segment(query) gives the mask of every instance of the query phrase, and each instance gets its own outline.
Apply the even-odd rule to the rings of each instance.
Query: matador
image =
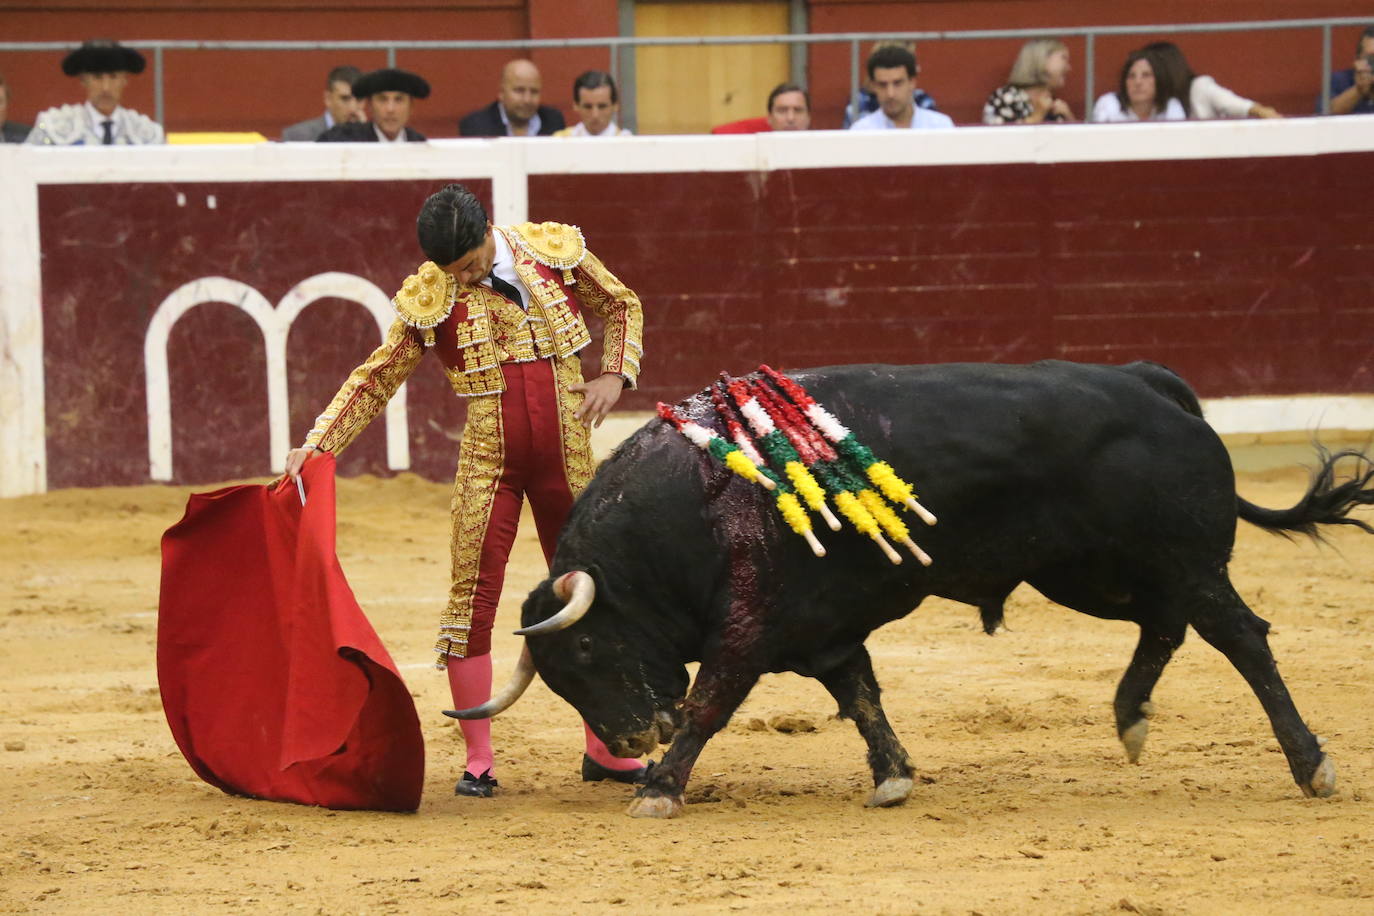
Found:
[[[482,204],[464,187],[452,183],[426,200],[417,219],[418,241],[427,261],[405,281],[393,300],[397,313],[384,342],[350,375],[300,446],[288,455],[287,472],[294,475],[317,452],[341,453],[382,409],[428,351],[436,353],[455,394],[469,400],[452,499],[452,579],[436,646],[439,668],[447,668],[453,701],[459,710],[486,702],[492,689],[491,632],[524,497],[529,498],[545,559],[551,561],[558,535],[574,500],[593,476],[589,426],[600,423],[626,387],[635,387],[642,353],[642,313],[640,300],[589,251],[577,227],[551,222],[493,227]],[[468,757],[456,794],[490,798],[495,787],[489,718],[461,722]],[[642,780],[645,769],[635,758],[614,758],[584,722],[583,780]],[[579,352],[592,341],[583,314],[591,310],[605,324],[600,374],[584,382]]]

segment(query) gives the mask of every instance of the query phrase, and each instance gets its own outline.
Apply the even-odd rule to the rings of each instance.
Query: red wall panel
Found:
[[[1206,396],[1374,391],[1374,344],[1367,330],[1374,315],[1373,225],[1362,217],[1363,201],[1353,184],[1374,153],[1310,159],[828,169],[772,173],[765,179],[741,174],[548,176],[530,179],[531,212],[537,217],[579,221],[592,246],[645,300],[647,356],[641,391],[626,396],[625,407],[684,397],[722,369],[743,373],[763,361],[790,367],[848,362],[1023,361],[1052,357],[1114,362],[1150,358],[1174,366]]]
[[[211,275],[244,282],[274,303],[302,279],[326,271],[347,271],[375,283],[388,297],[421,260],[414,237],[414,215],[437,181],[331,183],[51,185],[39,189],[49,487],[139,483],[149,478],[144,340],[153,314],[163,300],[184,283]],[[203,481],[264,474],[268,456],[265,347],[262,333],[245,312],[229,303],[193,307],[173,327],[168,347],[175,480]],[[358,303],[326,298],[306,308],[291,327],[287,355],[291,439],[298,443],[347,375],[380,341],[375,319]],[[464,408],[434,362],[419,369],[408,388],[413,469],[436,479],[450,476]],[[383,425],[379,419],[341,459],[342,473],[386,473]],[[490,205],[489,181],[468,182]]]

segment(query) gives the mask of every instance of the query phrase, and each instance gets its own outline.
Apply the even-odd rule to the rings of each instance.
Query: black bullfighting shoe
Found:
[[[648,773],[653,763],[630,770],[619,770],[606,767],[597,762],[584,753],[582,760],[581,776],[584,782],[611,780],[628,784],[645,784]]]
[[[465,771],[455,787],[455,795],[474,797],[484,797],[489,798],[493,796],[495,788],[499,786],[498,781],[492,777],[489,769],[482,773],[480,777],[474,777],[470,772]]]

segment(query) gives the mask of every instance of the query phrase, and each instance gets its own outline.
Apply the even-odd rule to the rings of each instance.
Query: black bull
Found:
[[[875,789],[869,805],[899,804],[911,792],[913,766],[885,717],[865,640],[875,628],[910,613],[928,594],[976,605],[989,632],[1001,621],[1004,601],[1021,581],[1072,610],[1140,625],[1140,641],[1114,696],[1117,733],[1133,761],[1144,744],[1151,691],[1190,626],[1229,659],[1260,699],[1297,783],[1309,796],[1334,792],[1334,768],[1293,704],[1267,643],[1268,624],[1249,609],[1233,588],[1227,572],[1238,517],[1270,530],[1315,533],[1319,523],[1367,524],[1345,516],[1353,507],[1374,503],[1374,464],[1354,454],[1355,478],[1337,483],[1334,457],[1326,455],[1306,495],[1291,510],[1265,510],[1238,497],[1228,455],[1187,384],[1163,367],[1143,362],[1120,367],[1044,362],[1031,365],[846,366],[802,371],[793,377],[912,485],[940,522],[929,528],[912,521],[913,535],[935,562],[892,565],[869,540],[852,531],[820,531],[830,555],[819,559],[782,523],[765,491],[730,474],[663,421],[650,422],[616,451],[573,507],[547,580],[533,591],[522,608],[528,654],[510,689],[467,715],[491,715],[513,702],[536,669],[552,690],[571,703],[615,753],[648,754],[660,740],[672,743],[631,804],[630,814],[663,817],[679,813],[685,784],[705,742],[725,725],[762,673],[789,671],[819,679],[866,740]],[[683,403],[685,414],[718,429],[709,399],[700,394]],[[689,693],[685,663],[701,661]]]

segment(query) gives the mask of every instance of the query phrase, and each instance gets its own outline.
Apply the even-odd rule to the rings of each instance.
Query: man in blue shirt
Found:
[[[1330,76],[1330,114],[1374,114],[1374,26],[1369,26],[1363,32],[1357,44],[1355,59],[1352,68],[1334,72]],[[1320,98],[1317,109],[1320,114]]]
[[[850,126],[849,130],[870,130],[951,128],[955,125],[947,115],[915,105],[913,98],[917,65],[914,53],[904,47],[888,45],[878,47],[867,59],[867,70],[871,86],[879,104],[879,109],[859,119]]]

